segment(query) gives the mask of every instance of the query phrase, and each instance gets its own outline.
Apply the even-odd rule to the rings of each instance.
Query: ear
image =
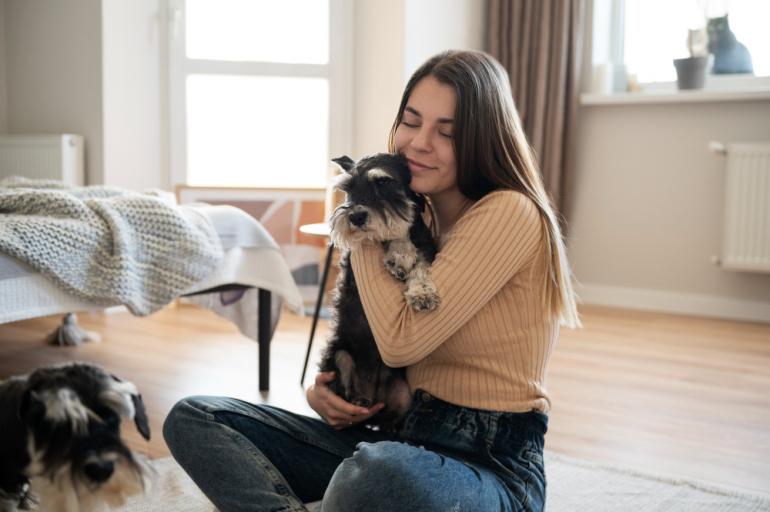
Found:
[[[145,407],[141,395],[137,394],[138,395],[130,395],[134,406],[134,421],[137,429],[144,439],[150,441],[150,429]]]
[[[132,417],[139,432],[147,441],[150,437],[150,430],[145,408],[142,398],[135,385],[129,381],[125,381],[116,376],[111,374],[112,381],[108,385],[107,389],[100,394],[100,399],[122,417]]]
[[[346,393],[350,393],[352,390],[352,379],[355,366],[352,356],[346,350],[338,350],[335,355],[335,362],[338,369],[340,382],[345,389]]]
[[[346,156],[335,158],[331,160],[338,164],[345,172],[349,172],[354,167],[355,163],[350,157]]]

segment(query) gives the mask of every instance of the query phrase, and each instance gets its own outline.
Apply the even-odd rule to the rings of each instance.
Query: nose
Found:
[[[430,151],[431,147],[430,134],[429,130],[423,126],[414,135],[411,140],[409,144],[411,147],[417,151],[424,152]]]
[[[98,483],[102,483],[108,480],[114,472],[114,463],[111,461],[98,461],[85,464],[83,470],[86,476],[92,481]]]
[[[367,212],[363,211],[359,211],[350,214],[349,219],[352,224],[358,227],[362,227],[366,222],[368,216]]]

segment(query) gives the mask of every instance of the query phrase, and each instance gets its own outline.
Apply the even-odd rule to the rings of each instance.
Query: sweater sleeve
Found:
[[[382,248],[378,245],[365,245],[351,252],[351,260],[364,310],[383,360],[390,366],[397,367],[412,365],[426,357],[466,323],[512,278],[539,254],[538,248],[543,244],[542,219],[534,203],[523,194],[513,191],[496,191],[482,198],[458,220],[431,267],[431,276],[436,285],[441,302],[435,310],[427,312],[415,312],[406,302],[404,295],[404,284],[393,278],[384,267]]]

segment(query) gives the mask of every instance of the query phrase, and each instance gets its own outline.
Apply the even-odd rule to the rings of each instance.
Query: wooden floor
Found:
[[[770,494],[770,325],[742,323],[592,307],[582,309],[583,330],[563,330],[550,366],[548,387],[554,402],[545,446],[550,450],[599,462],[615,464],[664,475],[701,480],[726,487]],[[311,319],[284,313],[272,346],[271,392],[257,392],[257,344],[239,335],[233,326],[208,311],[182,305],[143,319],[120,313],[80,315],[80,324],[102,333],[103,342],[74,348],[48,347],[42,341],[44,334],[57,325],[58,316],[0,325],[0,378],[23,373],[45,364],[76,360],[95,362],[136,383],[144,395],[154,435],[148,444],[124,424],[131,447],[156,458],[169,454],[160,434],[161,423],[175,401],[190,394],[218,394],[274,404],[310,415],[299,380]],[[322,321],[316,340],[324,340],[329,326]]]

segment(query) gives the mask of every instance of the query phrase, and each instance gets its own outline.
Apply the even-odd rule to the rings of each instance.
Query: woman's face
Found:
[[[419,81],[413,89],[408,99],[401,121],[396,130],[394,140],[397,152],[404,155],[408,160],[412,178],[410,186],[414,192],[435,196],[445,192],[457,190],[457,168],[453,140],[453,124],[456,102],[456,95],[453,88],[438,81],[433,76],[427,76]]]

